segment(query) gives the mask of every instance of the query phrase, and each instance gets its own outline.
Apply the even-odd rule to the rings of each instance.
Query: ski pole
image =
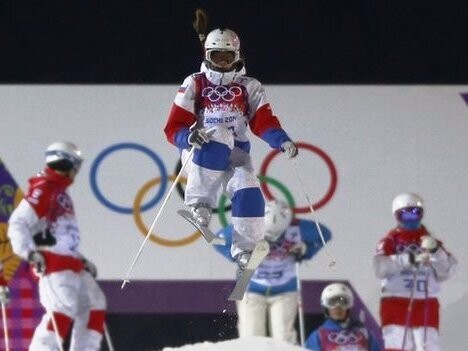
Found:
[[[52,322],[53,327],[56,340],[58,346],[60,351],[64,351],[61,338],[58,329],[58,325],[56,319],[54,315],[53,310],[49,310],[51,309],[45,306],[52,302],[49,298],[48,291],[52,291],[50,283],[44,275],[44,273],[40,273],[42,274],[38,274],[40,281],[45,282],[43,283],[49,286],[43,288],[42,291],[47,302],[44,306],[46,313],[49,317]]]
[[[299,171],[296,159],[291,159],[294,166],[295,174],[300,186],[304,196],[305,196],[306,200],[311,212],[315,224],[319,234],[324,247],[325,251],[328,256],[330,260],[328,267],[332,268],[332,267],[336,265],[336,261],[329,252],[329,248],[325,240],[324,236],[317,219],[316,214],[309,196],[307,192],[303,181]]]
[[[296,271],[297,293],[297,303],[299,322],[299,327],[300,343],[301,347],[304,347],[305,343],[305,331],[304,314],[303,307],[302,290],[302,286],[300,277],[299,272],[299,267],[300,263],[296,261],[295,265]]]
[[[426,350],[427,337],[428,309],[428,304],[429,290],[428,286],[429,280],[429,276],[430,266],[426,266],[425,269],[425,283],[424,287],[425,291],[424,290],[425,295],[424,310],[424,328],[423,345],[423,349]]]
[[[405,327],[403,337],[402,346],[401,350],[405,350],[406,342],[407,335],[409,327],[411,317],[414,298],[414,294],[416,287],[417,282],[416,281],[417,279],[418,269],[414,267],[413,270],[413,277],[412,284],[409,297],[409,301],[405,323]]]
[[[121,286],[122,290],[126,284],[130,282],[129,278],[132,271],[143,250],[143,249],[151,234],[156,224],[159,219],[162,212],[168,201],[180,178],[186,166],[191,159],[194,153],[195,147],[192,147],[185,161],[183,162],[180,170],[173,182],[166,196],[155,217],[141,245],[128,270]]]
[[[106,323],[104,323],[104,335],[106,340],[107,346],[108,344],[109,351],[114,351],[114,349],[111,337]]]
[[[5,344],[5,349],[6,351],[10,351],[9,344],[8,326],[7,321],[7,317],[6,306],[2,301],[1,306],[2,315],[3,323],[4,336]]]

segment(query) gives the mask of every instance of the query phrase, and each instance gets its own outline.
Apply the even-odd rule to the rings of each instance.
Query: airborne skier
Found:
[[[208,34],[204,43],[205,58],[201,67],[201,72],[192,74],[185,79],[177,93],[164,130],[169,142],[180,148],[183,161],[187,159],[191,147],[195,148],[192,160],[186,165],[187,185],[185,191],[185,204],[190,206],[191,210],[186,217],[203,232],[210,232],[208,228],[212,210],[216,205],[222,192],[228,195],[232,203],[232,221],[234,229],[231,250],[231,255],[236,259],[241,271],[246,267],[256,243],[263,239],[264,228],[264,201],[249,152],[250,144],[247,134],[249,126],[253,133],[265,141],[273,148],[280,149],[291,159],[297,155],[298,149],[281,126],[278,118],[274,116],[262,86],[256,79],[245,76],[245,65],[240,53],[240,40],[236,33],[228,29],[215,29]]]

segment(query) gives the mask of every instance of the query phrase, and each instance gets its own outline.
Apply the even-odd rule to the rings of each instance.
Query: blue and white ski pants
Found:
[[[205,203],[215,209],[218,205],[219,197],[224,193],[230,198],[232,206],[232,222],[234,230],[231,250],[231,254],[234,258],[239,252],[252,250],[256,242],[262,239],[264,235],[264,199],[260,189],[259,182],[254,172],[250,155],[242,149],[234,146],[234,138],[231,131],[224,126],[216,126],[210,138],[210,142],[203,144],[202,148],[194,150],[193,159],[186,165],[187,182],[185,193],[185,205],[193,205],[199,203]],[[188,151],[184,150],[182,154],[183,162],[188,155]]]

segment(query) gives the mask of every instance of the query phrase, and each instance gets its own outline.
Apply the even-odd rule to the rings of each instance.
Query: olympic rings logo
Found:
[[[356,344],[362,340],[363,336],[360,334],[344,330],[342,330],[338,332],[331,332],[328,336],[328,340],[336,344],[341,345],[352,344]]]
[[[90,171],[89,178],[91,188],[97,200],[105,207],[120,214],[132,215],[138,229],[143,236],[147,235],[148,229],[143,220],[141,214],[157,205],[163,199],[169,182],[173,182],[180,170],[181,164],[180,159],[176,166],[173,175],[168,175],[164,162],[154,151],[140,144],[134,143],[119,143],[110,146],[101,151],[93,161]],[[106,158],[115,153],[123,150],[136,151],[148,156],[158,169],[159,176],[149,180],[139,188],[131,205],[127,206],[114,203],[105,196],[98,185],[98,176],[100,168]],[[296,214],[308,213],[310,210],[308,205],[301,207],[297,206],[293,194],[284,184],[277,179],[266,175],[268,170],[275,158],[279,154],[279,150],[272,150],[265,158],[261,164],[259,178],[261,188],[267,200],[275,199],[269,188],[273,187],[280,192]],[[323,207],[332,197],[337,187],[337,171],[331,158],[320,148],[305,142],[300,142],[296,144],[299,149],[307,150],[318,156],[326,164],[329,175],[329,183],[324,195],[313,205],[315,210]],[[191,244],[202,235],[197,231],[179,239],[169,239],[153,232],[149,239],[156,244],[168,247],[178,247]],[[218,214],[220,224],[225,227],[229,224],[227,213],[231,209],[230,205],[226,205],[227,199],[223,194],[219,200],[217,208],[213,209],[213,213]],[[180,177],[177,186],[177,191],[183,202],[184,196],[184,190],[183,186],[186,182],[185,177]],[[155,195],[145,203],[143,203],[144,196],[153,188],[157,188]]]
[[[295,144],[300,149],[307,150],[318,155],[325,163],[328,169],[330,178],[328,187],[325,193],[321,199],[312,205],[315,210],[322,208],[332,197],[336,189],[338,176],[337,175],[336,167],[330,157],[321,149],[313,145],[303,142],[299,142]],[[267,156],[261,165],[260,174],[261,175],[265,176],[268,169],[272,161],[280,152],[280,150],[272,150]],[[311,211],[308,205],[303,207],[292,207],[295,214],[309,213]],[[268,200],[272,200],[273,196],[268,188],[266,183],[262,183],[261,188],[265,196]]]
[[[207,97],[212,102],[217,102],[221,99],[227,102],[232,102],[234,99],[242,94],[242,89],[238,86],[233,86],[228,88],[224,86],[217,86],[215,87],[205,87],[201,92],[202,97]]]

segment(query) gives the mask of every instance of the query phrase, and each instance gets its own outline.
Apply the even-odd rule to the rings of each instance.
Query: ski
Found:
[[[260,240],[256,245],[254,249],[248,262],[246,267],[238,278],[236,282],[235,286],[230,295],[228,300],[233,301],[238,300],[242,300],[245,292],[251,279],[257,268],[268,254],[269,252],[269,243],[265,240]]]
[[[198,229],[207,242],[214,245],[225,245],[225,240],[222,238],[216,236],[209,228],[205,226],[201,226],[193,220],[192,216],[190,212],[186,210],[178,210],[177,213],[185,219],[197,229]]]

